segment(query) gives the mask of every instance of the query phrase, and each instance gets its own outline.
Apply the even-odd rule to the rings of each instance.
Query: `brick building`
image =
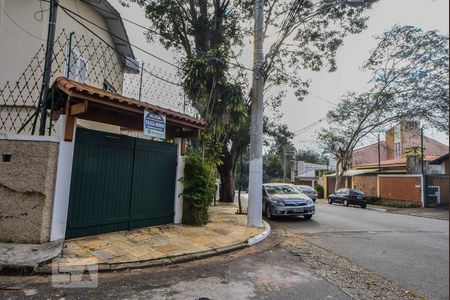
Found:
[[[420,124],[417,122],[408,122],[404,121],[386,131],[385,136],[385,140],[380,143],[380,163],[382,168],[382,172],[393,173],[408,173],[407,160],[405,153],[410,147],[420,147],[421,143]],[[355,169],[369,169],[378,168],[378,143],[374,143],[354,150],[352,157],[352,167]],[[449,147],[431,138],[424,136],[424,161],[432,161],[449,152]]]

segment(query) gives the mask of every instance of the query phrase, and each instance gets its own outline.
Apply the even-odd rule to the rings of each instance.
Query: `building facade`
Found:
[[[127,62],[134,61],[134,55],[123,23],[119,14],[108,1],[80,0],[61,0],[57,9],[57,17],[52,59],[51,83],[60,76],[64,76],[70,79],[116,93],[122,93],[125,72],[129,71]],[[37,0],[0,0],[0,39],[2,43],[0,50],[0,132],[11,134],[28,134],[33,131],[34,118],[41,95],[47,35],[48,34],[49,2]]]
[[[412,147],[421,147],[421,141],[420,124],[417,122],[402,122],[386,131],[385,136],[385,140],[380,142],[380,147],[376,143],[353,150],[352,161],[352,167],[360,169],[369,168],[378,168],[378,155],[380,156],[380,162],[381,166],[386,168],[389,166],[393,171],[395,170],[400,173],[407,172],[407,167],[408,161],[405,153]],[[424,136],[424,151],[425,161],[431,161],[449,152],[449,147],[431,138]],[[380,150],[380,155],[378,152],[378,147]]]

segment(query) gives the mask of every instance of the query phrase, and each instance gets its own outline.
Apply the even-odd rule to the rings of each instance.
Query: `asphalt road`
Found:
[[[430,299],[448,299],[449,262],[448,257],[448,221],[443,221],[333,205],[318,204],[316,214],[309,222],[301,218],[270,221],[273,229],[272,235],[264,242],[252,247],[225,255],[175,265],[99,274],[97,288],[64,288],[52,286],[52,277],[41,276],[23,277],[0,277],[0,299],[184,299],[201,300],[278,299],[410,299],[398,289],[396,284],[427,296]],[[382,289],[387,291],[382,298],[375,294]],[[356,282],[360,288],[351,287]],[[306,243],[304,239],[317,246]],[[385,278],[380,280],[379,273]],[[356,267],[354,263],[364,268]]]
[[[307,240],[320,247],[347,258],[365,268],[415,291],[431,299],[449,299],[449,221],[388,213],[354,207],[346,207],[338,205],[317,204],[316,214],[311,220],[307,221],[300,219],[283,219],[270,222],[274,225],[282,226],[291,231],[304,234]]]
[[[170,266],[136,270],[122,271],[115,273],[104,273],[99,275],[98,288],[58,288],[52,286],[50,278],[42,276],[30,277],[0,277],[0,299],[134,299],[213,300],[276,299],[352,299],[346,293],[317,274],[297,256],[282,248],[275,246],[283,239],[275,233],[263,243],[247,249],[222,256]]]

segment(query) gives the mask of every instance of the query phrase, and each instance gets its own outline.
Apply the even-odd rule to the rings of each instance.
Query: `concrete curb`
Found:
[[[247,244],[250,246],[254,245],[264,240],[269,236],[271,232],[271,229],[270,224],[263,220],[264,230],[263,232],[247,240]]]
[[[179,263],[187,262],[206,258],[236,251],[248,247],[250,247],[265,240],[271,234],[271,228],[269,224],[263,220],[264,230],[262,233],[250,238],[244,242],[220,248],[199,252],[151,260],[111,264],[98,264],[98,272],[104,272],[120,270],[141,268],[162,266]],[[38,274],[47,275],[52,274],[52,269],[51,265],[45,265],[37,268],[32,274]]]
[[[367,209],[381,212],[388,212],[388,210],[387,209],[379,208],[375,208],[367,207]]]

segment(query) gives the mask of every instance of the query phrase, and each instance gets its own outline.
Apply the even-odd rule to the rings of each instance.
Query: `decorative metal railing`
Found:
[[[175,68],[169,67],[165,70],[155,66],[149,61],[138,67],[139,72],[126,73],[124,58],[113,48],[97,38],[76,33],[68,33],[63,29],[56,38],[54,43],[52,65],[51,83],[59,76],[64,76],[100,88],[104,88],[131,98],[195,116],[195,109],[186,101],[180,81],[180,77]],[[13,134],[37,134],[39,130],[39,101],[42,88],[42,82],[44,70],[45,52],[45,46],[43,43],[25,69],[16,81],[0,82],[0,133]],[[54,121],[49,121],[47,133],[52,134],[54,126]]]

